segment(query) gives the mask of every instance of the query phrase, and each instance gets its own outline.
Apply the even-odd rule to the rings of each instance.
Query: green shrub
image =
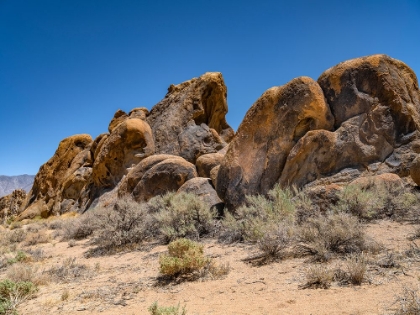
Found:
[[[164,254],[159,257],[160,269],[160,273],[165,276],[174,277],[179,275],[190,274],[203,268],[210,260],[203,255],[203,246],[195,242],[188,239],[179,239],[168,244],[168,255]]]
[[[151,315],[187,315],[186,311],[185,306],[181,309],[179,304],[176,306],[171,306],[167,307],[159,306],[157,302],[154,302],[148,309]]]
[[[29,282],[14,282],[7,279],[0,282],[0,315],[16,314],[16,307],[21,303],[27,299],[32,297],[37,291],[37,287],[33,283]]]
[[[346,214],[330,214],[326,216],[320,216],[308,219],[300,228],[297,234],[299,243],[296,247],[297,255],[312,255],[314,261],[326,261],[330,259],[334,253],[344,254],[348,253],[361,252],[366,248],[365,234],[360,223],[356,217]]]
[[[179,238],[187,238],[196,240],[203,236],[207,235],[213,231],[215,223],[216,212],[210,209],[203,201],[193,194],[183,193],[169,193],[163,196],[158,196],[151,199],[148,203],[148,207],[149,213],[153,213],[160,233],[165,242],[169,242]]]
[[[289,225],[294,222],[297,204],[303,199],[298,198],[294,192],[290,188],[282,189],[277,184],[273,189],[269,191],[267,197],[259,195],[255,196],[247,196],[246,201],[246,205],[239,207],[234,214],[226,213],[223,223],[223,230],[220,236],[220,240],[225,242],[246,241],[254,243],[260,240],[266,233],[269,226],[287,223]]]

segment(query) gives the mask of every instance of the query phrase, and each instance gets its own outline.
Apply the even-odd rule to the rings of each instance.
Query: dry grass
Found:
[[[76,262],[76,258],[66,258],[62,263],[52,267],[43,273],[49,276],[52,281],[66,283],[80,280],[89,278],[93,275],[93,271],[85,264],[80,264]]]
[[[306,282],[298,288],[302,289],[317,289],[319,288],[324,289],[328,289],[331,285],[332,280],[334,275],[332,271],[327,267],[323,265],[318,264],[308,267],[305,274]]]
[[[26,246],[31,246],[39,244],[48,243],[52,240],[45,230],[41,230],[37,232],[30,232],[27,234],[23,243]]]
[[[418,293],[418,290],[411,288],[405,287],[401,296],[396,297],[396,302],[393,304],[398,304],[398,308],[390,314],[394,315],[416,315],[420,314],[420,297]]]

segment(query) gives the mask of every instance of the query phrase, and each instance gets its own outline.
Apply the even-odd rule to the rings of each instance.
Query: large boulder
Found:
[[[317,179],[330,176],[346,168],[350,168],[371,174],[394,173],[402,177],[409,175],[412,162],[417,155],[412,149],[411,142],[418,139],[420,122],[420,97],[417,79],[412,70],[402,62],[383,55],[373,55],[344,62],[328,70],[321,75],[318,81],[323,90],[335,119],[335,131],[317,130],[309,132],[303,137],[299,141],[290,153],[280,180],[281,185],[293,185],[302,186]]]
[[[224,154],[218,153],[214,153],[210,154],[206,154],[199,157],[196,162],[197,171],[199,176],[204,177],[211,178],[210,174],[212,169],[217,166],[220,165],[223,160],[224,156]]]
[[[156,153],[161,154],[168,154],[181,156],[193,163],[201,154],[214,153],[230,141],[234,133],[231,127],[227,123],[225,117],[228,110],[226,98],[227,94],[227,90],[222,77],[221,73],[207,73],[199,77],[182,83],[177,85],[172,85],[168,88],[168,92],[164,99],[153,107],[147,118],[154,135],[156,147]]]
[[[90,135],[83,134],[69,137],[61,141],[53,157],[41,167],[35,178],[33,186],[22,206],[21,210],[26,209],[19,215],[19,219],[30,218],[40,215],[47,216],[55,212],[59,212],[63,198],[63,189],[65,185],[79,168],[83,166],[87,167],[92,165],[92,161],[90,148],[93,141]],[[77,191],[72,193],[72,197],[77,199],[79,196]],[[76,190],[81,189],[85,186],[81,185]]]
[[[22,189],[16,189],[18,190],[14,190],[11,194],[4,196],[0,198],[0,218],[3,218],[7,216],[14,216],[18,215],[22,205],[24,202],[26,198],[26,192]]]
[[[154,155],[143,160],[129,171],[120,184],[118,195],[121,197],[130,193],[137,202],[147,201],[154,196],[165,194],[172,191],[176,191],[187,181],[197,176],[196,168],[193,164],[178,156],[168,155]]]
[[[143,159],[155,153],[155,149],[153,135],[150,127],[146,121],[138,117],[131,117],[118,111],[111,122],[109,128],[111,132],[109,136],[102,136],[95,148],[93,170],[92,175],[94,183],[100,193],[106,190],[114,188],[122,178],[122,177],[128,173],[128,169],[139,163]]]
[[[218,196],[217,193],[213,187],[209,178],[197,177],[191,179],[187,181],[179,188],[177,192],[183,192],[193,194],[203,201],[210,208],[217,209],[218,213],[222,212],[224,205],[222,201]]]
[[[333,130],[334,120],[320,87],[317,82],[307,77],[301,77],[295,79],[283,86],[270,88],[257,100],[247,113],[228,149],[225,157],[218,172],[216,189],[220,197],[226,202],[229,209],[233,209],[245,201],[245,196],[249,194],[258,194],[268,192],[280,178],[289,153],[301,137],[311,130],[318,129]]]

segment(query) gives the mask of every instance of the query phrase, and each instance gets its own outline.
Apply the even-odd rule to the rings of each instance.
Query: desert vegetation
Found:
[[[369,286],[376,281],[390,281],[385,274],[405,274],[420,263],[419,234],[417,210],[417,192],[400,186],[397,194],[387,187],[349,185],[336,192],[335,198],[327,208],[321,207],[304,191],[275,187],[266,195],[247,196],[247,203],[233,212],[226,208],[223,216],[211,209],[199,198],[194,195],[185,193],[170,193],[155,197],[147,202],[139,203],[129,198],[123,198],[110,205],[100,204],[81,215],[71,215],[47,219],[26,220],[18,224],[13,221],[3,223],[1,242],[1,297],[0,314],[17,314],[20,305],[34,301],[39,293],[51,286],[60,286],[60,294],[55,303],[70,303],[94,300],[107,301],[112,305],[126,305],[125,299],[114,301],[113,296],[123,293],[135,296],[142,290],[147,289],[140,284],[118,284],[118,278],[110,278],[112,288],[100,288],[75,294],[68,288],[73,283],[87,283],[106,273],[101,267],[100,261],[130,253],[150,253],[161,247],[161,251],[146,257],[158,265],[150,286],[159,290],[180,285],[184,282],[224,281],[232,271],[229,261],[207,253],[214,246],[224,248],[244,248],[247,255],[235,257],[235,264],[241,264],[257,270],[266,266],[280,267],[290,261],[299,261],[300,276],[295,280],[296,289],[307,290],[320,289],[327,290],[334,287]],[[407,232],[406,240],[408,245],[403,251],[389,248],[367,233],[367,228],[382,224],[381,222],[397,222],[410,228]],[[389,308],[395,310],[394,314],[417,314],[418,298],[416,291],[404,289]],[[162,306],[155,301],[144,310],[152,314],[186,314],[186,309],[176,301],[175,306]],[[66,251],[79,250],[79,256],[69,254],[52,264],[53,256],[46,255],[45,251],[56,244],[67,244]],[[134,270],[141,270],[143,264],[137,264]],[[265,283],[264,279],[254,283]]]

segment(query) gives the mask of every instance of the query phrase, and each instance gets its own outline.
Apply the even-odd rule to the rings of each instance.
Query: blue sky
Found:
[[[296,77],[304,75],[317,79],[324,70],[344,60],[371,54],[384,53],[406,62],[419,76],[420,70],[420,0],[385,0],[317,1],[303,0],[285,1],[171,0],[132,1],[128,0],[0,0],[0,175],[36,174],[40,166],[54,154],[60,140],[73,134],[88,133],[94,137],[107,130],[108,123],[117,109],[129,110],[140,105],[150,108],[163,98],[169,85],[176,84],[210,71],[222,71],[228,90],[229,122],[235,130],[249,108],[264,91],[272,86],[281,85]]]

